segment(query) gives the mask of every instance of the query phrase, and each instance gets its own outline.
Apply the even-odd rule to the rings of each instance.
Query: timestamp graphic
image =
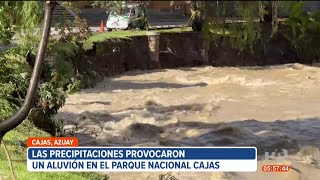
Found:
[[[262,171],[265,172],[289,172],[290,170],[290,165],[263,165],[262,167]]]

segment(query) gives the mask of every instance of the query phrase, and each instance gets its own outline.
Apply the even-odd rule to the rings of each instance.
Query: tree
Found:
[[[206,18],[207,10],[207,2],[205,1],[184,1],[189,5],[190,13],[191,11],[191,15],[190,19],[187,24],[191,21],[192,21],[192,29],[195,31],[201,31],[204,19]],[[170,1],[170,5],[173,6],[175,2],[176,1]]]
[[[278,5],[277,1],[272,1],[272,35],[275,33],[278,27]]]
[[[120,13],[122,9],[122,5],[123,5],[127,2],[125,1],[93,1],[93,6],[96,7],[105,8],[109,10],[114,11],[118,13]]]
[[[199,1],[197,4],[197,1],[190,1],[190,7],[192,23],[192,29],[196,31],[201,31],[203,22],[203,19],[201,11],[198,6],[199,6]]]
[[[52,17],[52,13],[55,3],[56,2],[50,1],[46,1],[45,4],[45,12],[44,23],[43,27],[42,38],[39,45],[33,72],[30,80],[30,84],[27,93],[26,97],[22,106],[18,112],[16,112],[16,114],[10,118],[0,123],[0,141],[2,141],[3,136],[8,132],[15,128],[24,121],[32,107],[33,101],[38,87],[44,61],[44,58],[47,46],[50,33],[51,23]]]

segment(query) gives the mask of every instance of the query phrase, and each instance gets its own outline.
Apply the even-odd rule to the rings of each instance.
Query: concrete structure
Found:
[[[318,1],[304,1],[304,4],[305,2],[304,8],[309,11],[316,11],[320,9],[320,2]]]
[[[149,30],[146,34],[148,37],[149,55],[151,60],[150,65],[150,69],[161,69],[161,67],[159,59],[159,54],[160,36],[160,32],[150,31]]]
[[[84,8],[91,8],[93,3],[93,1],[72,1],[73,5],[77,8],[81,9]]]
[[[189,7],[189,5],[185,2],[187,1],[174,1],[172,5],[171,2],[172,1],[150,1],[150,6],[149,4],[148,9],[157,11],[162,12],[175,13],[179,14],[190,15],[191,13]]]
[[[60,22],[63,19],[71,21],[73,21],[78,15],[70,9],[68,7],[64,6],[62,1],[56,1],[56,5],[53,10],[52,15],[52,24],[56,24]]]

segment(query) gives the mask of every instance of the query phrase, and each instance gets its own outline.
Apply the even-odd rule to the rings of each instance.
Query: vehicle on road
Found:
[[[108,31],[112,31],[114,29],[123,29],[121,30],[130,29],[137,29],[135,28],[144,29],[148,29],[148,19],[146,14],[146,10],[145,6],[141,5],[128,5],[124,7],[123,6],[122,12],[119,14],[114,11],[113,11],[109,14],[108,19],[106,24],[106,28]]]

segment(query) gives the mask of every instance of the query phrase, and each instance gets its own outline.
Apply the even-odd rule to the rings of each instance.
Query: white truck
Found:
[[[123,29],[121,30],[128,29],[136,28],[143,29],[148,29],[148,19],[146,15],[146,11],[144,6],[142,5],[128,5],[121,10],[123,11],[119,14],[114,11],[111,12],[108,17],[106,25],[106,30],[111,31],[114,29]]]
[[[146,6],[142,4],[138,4],[136,5],[129,5],[123,6],[122,11],[121,13],[117,13],[114,11],[110,12],[106,23],[106,27],[107,31],[111,31],[115,29],[119,29],[123,30],[130,29],[136,29],[136,28],[144,30],[152,29],[173,28],[190,26],[191,25],[187,25],[188,19],[189,18],[183,18],[185,19],[178,21],[180,22],[175,21],[171,22],[170,19],[164,18],[161,19],[161,21],[153,20],[152,18],[148,17],[148,12],[147,14]]]

